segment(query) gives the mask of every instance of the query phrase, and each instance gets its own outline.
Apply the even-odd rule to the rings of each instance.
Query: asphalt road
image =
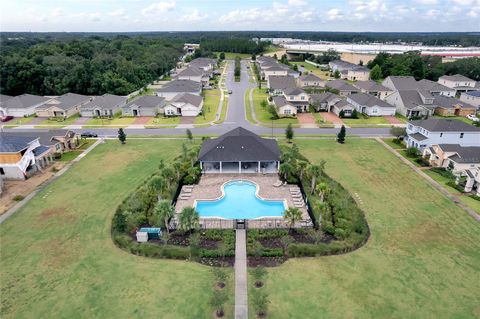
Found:
[[[241,80],[235,83],[233,74],[234,68],[234,62],[228,60],[226,85],[227,89],[232,91],[228,99],[228,109],[225,121],[221,124],[203,128],[191,128],[192,133],[196,135],[220,135],[236,127],[241,126],[258,134],[268,135],[269,134],[284,134],[285,128],[271,128],[254,125],[246,120],[245,92],[255,84],[250,84],[247,68],[248,61],[242,61]],[[146,136],[159,135],[180,135],[185,133],[185,129],[181,128],[163,128],[159,129],[125,129],[126,135],[142,135]],[[390,128],[351,128],[347,129],[347,135],[354,135],[362,137],[385,137],[390,136]],[[337,134],[339,130],[338,128],[294,128],[295,134]],[[89,131],[97,133],[100,136],[117,136],[117,129],[111,128],[98,128],[92,129],[87,128],[74,131],[81,132]],[[14,131],[18,132],[25,131],[44,131],[49,129],[4,129],[4,131]]]

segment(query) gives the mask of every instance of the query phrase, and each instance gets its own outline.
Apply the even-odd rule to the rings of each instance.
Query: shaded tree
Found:
[[[126,139],[127,135],[124,132],[123,128],[119,128],[118,133],[118,138],[121,143],[121,144],[125,144],[126,143]]]
[[[345,141],[346,134],[346,130],[344,125],[343,124],[338,134],[337,135],[337,142],[341,144],[343,144]]]

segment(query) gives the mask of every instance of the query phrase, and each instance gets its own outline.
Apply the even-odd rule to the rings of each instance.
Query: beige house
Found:
[[[370,76],[370,71],[368,68],[345,61],[337,60],[329,62],[329,66],[333,74],[338,70],[342,79],[346,79],[352,81],[365,81],[369,80]]]
[[[300,76],[298,79],[298,86],[301,87],[313,87],[311,88],[320,87],[325,87],[325,81],[323,80],[319,77],[312,73],[308,73],[308,74]]]
[[[480,91],[467,91],[469,92],[465,92],[461,93],[460,97],[460,101],[467,103],[474,106],[478,108],[480,108]]]
[[[276,96],[272,99],[276,110],[279,117],[292,117],[296,116],[297,112],[297,107],[293,105],[286,100],[284,96]]]
[[[476,113],[476,107],[467,103],[461,101],[453,97],[437,96],[434,101],[434,103],[436,106],[435,110],[435,114],[443,116],[465,116]]]
[[[351,103],[346,100],[341,100],[336,103],[333,106],[331,110],[332,112],[338,116],[340,116],[340,114],[343,110],[343,116],[346,117],[351,117],[354,109],[356,108],[351,104]]]
[[[446,75],[442,76],[438,79],[438,83],[447,87],[455,90],[458,92],[464,92],[468,91],[475,90],[476,82],[476,81],[469,78],[465,76],[458,74],[454,74],[456,75]]]
[[[436,167],[451,168],[454,174],[463,171],[476,168],[480,168],[480,146],[473,146],[467,147],[456,144],[437,144],[425,149],[423,153],[424,157],[428,157],[431,166]]]
[[[359,89],[361,93],[364,93],[372,95],[384,101],[387,96],[388,95],[392,93],[392,90],[372,80],[368,80],[364,81],[357,81],[351,84],[355,87]]]
[[[87,96],[81,95],[73,93],[68,93],[61,96],[53,98],[46,103],[36,108],[36,115],[39,117],[58,117],[67,118],[80,112],[80,108],[84,105],[91,101],[94,98]]]
[[[309,96],[303,89],[299,88],[290,88],[285,90],[284,91],[284,96],[287,102],[292,105],[296,107],[297,107],[297,112],[307,112],[310,98]]]

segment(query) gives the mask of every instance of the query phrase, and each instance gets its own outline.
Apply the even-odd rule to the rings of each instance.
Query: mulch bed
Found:
[[[275,267],[280,265],[285,262],[288,258],[286,257],[258,257],[248,256],[247,260],[248,266],[249,267],[255,267],[259,266],[266,267]]]
[[[226,266],[233,267],[235,262],[235,257],[233,256],[231,257],[224,257],[212,258],[208,258],[202,257],[199,261],[199,263],[210,266],[220,267],[221,266]]]

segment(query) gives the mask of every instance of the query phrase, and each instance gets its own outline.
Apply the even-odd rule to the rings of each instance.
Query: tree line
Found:
[[[446,75],[461,74],[474,80],[480,81],[480,58],[465,58],[452,62],[442,63],[442,58],[437,56],[421,56],[418,51],[412,51],[401,54],[396,54],[382,53],[378,54],[374,60],[370,61],[367,65],[372,70],[371,74],[371,78],[376,80],[387,77],[391,75],[396,76],[413,76],[416,80],[427,79],[437,81],[439,77]]]
[[[15,95],[26,93],[42,95],[59,95],[69,92],[91,95],[97,95],[107,93],[122,95],[126,95],[138,89],[151,82],[175,67],[176,63],[183,52],[183,42],[169,39],[152,39],[148,38],[119,36],[112,38],[94,36],[86,38],[79,37],[63,39],[21,38],[14,40],[9,40],[2,37],[0,49],[0,66],[1,70],[0,87],[2,94]]]
[[[237,39],[207,39],[200,42],[200,45],[203,50],[209,51],[241,53],[255,54],[259,54],[263,52],[267,46],[267,42],[256,42],[249,39],[235,38]]]

